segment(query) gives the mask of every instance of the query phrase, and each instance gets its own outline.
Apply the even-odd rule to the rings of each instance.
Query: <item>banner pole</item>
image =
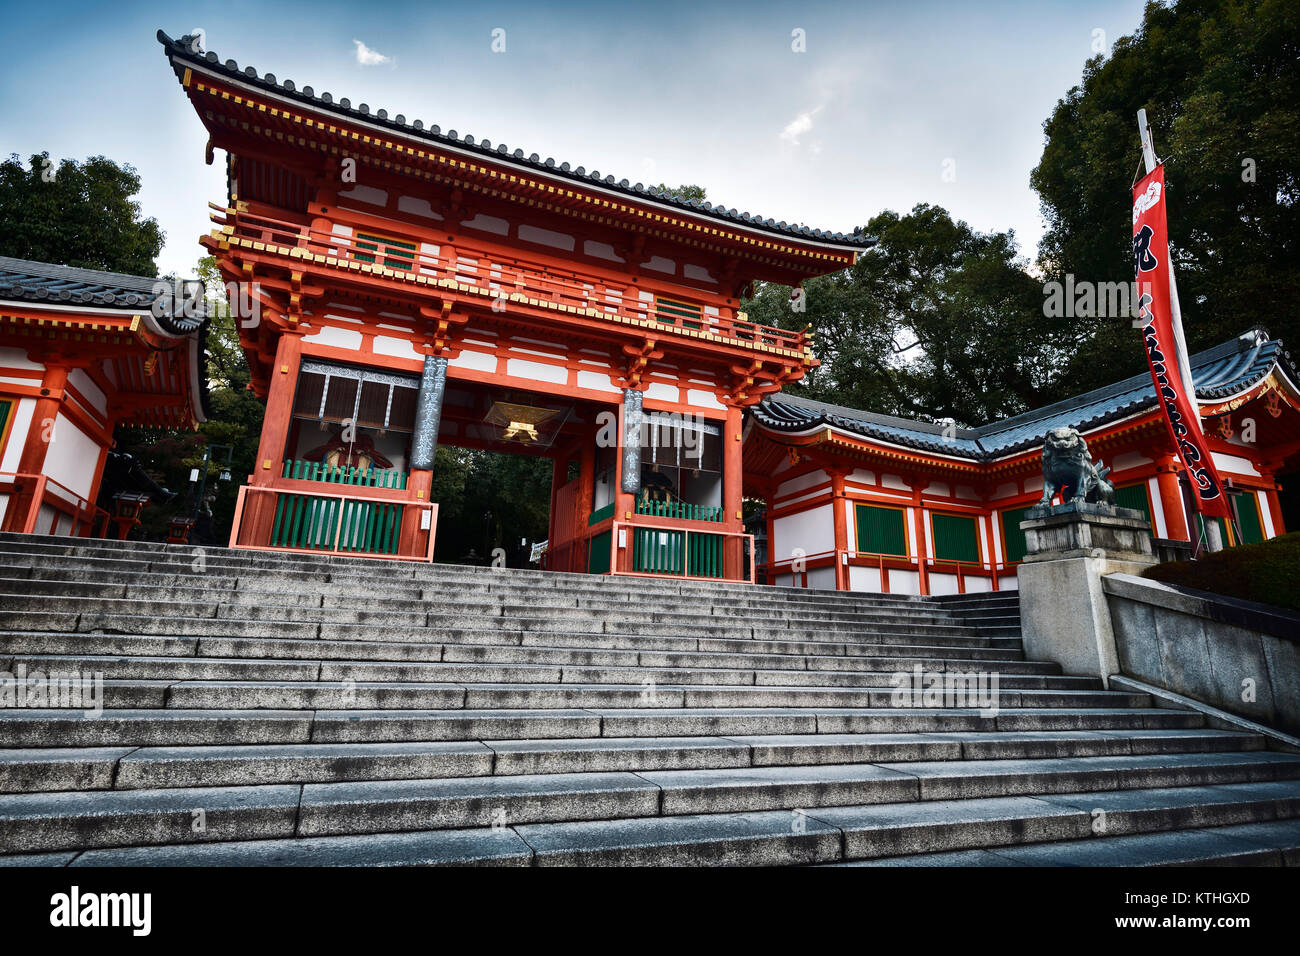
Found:
[[[1178,355],[1178,374],[1183,386],[1183,393],[1188,397],[1194,408],[1199,409],[1185,338],[1173,265],[1172,260],[1168,263],[1171,323]],[[1140,108],[1137,115],[1144,162],[1147,175],[1155,170],[1157,163],[1151,128],[1145,108]],[[1200,522],[1204,530],[1206,550],[1213,552],[1224,549],[1218,522],[1210,522],[1202,518]],[[1202,430],[1199,419],[1196,424],[1197,430]]]

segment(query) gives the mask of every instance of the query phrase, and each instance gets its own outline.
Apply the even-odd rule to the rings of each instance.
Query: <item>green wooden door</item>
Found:
[[[936,559],[941,560],[971,562],[979,562],[980,558],[976,519],[972,517],[940,514],[935,513],[931,515]]]
[[[857,551],[863,553],[907,556],[907,539],[905,527],[905,511],[899,508],[881,507],[859,504],[855,507]]]
[[[1007,509],[1000,512],[1000,519],[1002,523],[1003,551],[1006,562],[1015,562],[1023,560],[1026,553],[1026,546],[1025,535],[1020,529],[1020,524],[1024,519],[1027,507]]]

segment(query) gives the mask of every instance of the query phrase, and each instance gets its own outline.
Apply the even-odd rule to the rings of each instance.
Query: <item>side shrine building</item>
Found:
[[[429,500],[438,444],[550,457],[553,469],[547,565],[551,570],[752,580],[811,587],[935,594],[1013,588],[1023,546],[1018,515],[1038,498],[1041,437],[1051,426],[1074,425],[1111,472],[1122,504],[1144,510],[1158,539],[1195,538],[1148,377],[1140,376],[1061,404],[976,428],[952,430],[804,400],[780,392],[818,364],[805,334],[753,324],[738,305],[755,280],[789,285],[845,268],[873,243],[864,234],[833,234],[694,201],[358,104],[247,68],[159,32],[164,53],[209,138],[207,156],[226,153],[228,197],[212,210],[217,229],[204,239],[229,286],[254,389],[268,404],[255,470],[241,490],[232,546],[432,560],[438,504]],[[1283,532],[1275,477],[1296,464],[1300,426],[1298,376],[1280,344],[1254,332],[1194,358],[1197,389],[1221,471],[1232,483],[1238,518],[1224,540],[1254,540]],[[756,555],[741,514],[743,497],[766,501],[767,556]]]
[[[158,428],[191,428],[205,420],[208,394],[203,358],[208,317],[201,308],[185,308],[186,296],[158,279],[0,257],[0,531],[83,536],[107,536],[112,517],[98,501],[115,426],[125,424]]]
[[[1117,504],[1145,513],[1154,538],[1195,544],[1204,534],[1160,412],[1148,371],[1108,387],[973,429],[948,428],[782,395],[769,397],[754,410],[745,441],[745,478],[749,492],[767,499],[768,582],[777,584],[913,594],[952,594],[1013,588],[1025,544],[1019,525],[1024,511],[1040,499],[1043,436],[1052,428],[1073,427],[1085,438],[1094,461],[1109,468]],[[1300,375],[1281,342],[1255,330],[1190,358],[1204,428],[1217,468],[1228,485],[1235,519],[1220,531],[1226,545],[1255,542],[1284,533],[1277,478],[1300,465]]]

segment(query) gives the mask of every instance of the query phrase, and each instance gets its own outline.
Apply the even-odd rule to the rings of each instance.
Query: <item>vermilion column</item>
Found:
[[[907,482],[913,488],[913,496],[915,551],[918,559],[919,590],[922,595],[930,594],[927,563],[928,559],[928,549],[926,537],[924,511],[922,505],[922,489],[927,482],[923,479],[912,479]]]
[[[737,406],[728,406],[723,437],[723,475],[724,529],[735,532],[744,532],[742,513],[743,502],[742,409]],[[724,576],[732,581],[742,578],[744,565],[743,550],[748,546],[738,537],[727,537],[724,546]]]
[[[844,473],[838,470],[829,472],[831,480],[831,502],[833,510],[834,545],[834,560],[835,582],[837,590],[850,590],[849,570],[844,561],[844,556],[848,551],[848,539],[847,524],[844,506]]]
[[[1164,515],[1167,537],[1172,540],[1191,541],[1186,522],[1184,507],[1177,466],[1170,460],[1166,459],[1157,464],[1157,485],[1160,491],[1162,511]]]
[[[18,474],[37,475],[43,473],[46,458],[64,396],[69,371],[67,367],[47,361],[41,384],[41,396],[37,399],[17,469]],[[12,496],[5,516],[3,531],[24,532],[30,508],[39,507],[34,497],[33,480],[26,480],[23,485],[23,491]]]
[[[265,414],[253,473],[249,484],[255,488],[269,486],[280,476],[291,418],[292,408],[302,353],[301,333],[284,331],[278,340],[275,361],[269,380]],[[259,493],[250,489],[247,493],[244,510],[238,531],[240,545],[269,545],[275,509],[275,494]],[[410,542],[409,531],[404,529],[404,536]]]

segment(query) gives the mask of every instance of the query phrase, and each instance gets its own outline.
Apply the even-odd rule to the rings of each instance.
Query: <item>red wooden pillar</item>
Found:
[[[18,474],[39,475],[43,473],[51,438],[56,432],[55,426],[64,397],[69,368],[50,359],[44,359],[45,367],[40,389],[17,468]],[[34,483],[29,479],[24,481],[24,490],[11,496],[3,526],[4,531],[23,532],[28,524],[29,510],[38,509],[40,504]]]
[[[995,591],[1000,590],[999,572],[997,567],[998,561],[997,556],[999,552],[999,543],[995,537],[997,530],[994,515],[991,511],[983,517],[987,543],[987,566],[990,572],[990,590]],[[1005,561],[1005,553],[1001,556]]]
[[[301,332],[285,330],[280,336],[269,382],[265,413],[254,470],[249,482],[254,488],[269,486],[281,474],[302,352]],[[275,509],[275,494],[256,492],[249,490],[239,531],[239,543],[256,546],[269,544]],[[404,526],[403,538],[407,537]]]
[[[570,571],[585,572],[589,569],[588,552],[590,545],[590,536],[587,523],[594,508],[594,489],[596,457],[595,431],[587,436],[580,449],[579,491],[577,497],[577,507],[576,526],[579,530],[580,537],[575,539],[571,547]]]
[[[1171,456],[1157,463],[1157,483],[1160,493],[1167,538],[1173,540],[1190,541],[1180,483],[1178,479],[1178,467]]]
[[[419,507],[406,507],[403,511],[398,554],[405,556],[422,556],[427,553],[429,544],[427,535],[432,534],[437,535],[433,517],[426,519],[424,516],[430,509]],[[408,495],[417,502],[424,504],[430,501],[433,471],[429,470],[413,470],[408,474],[407,485]],[[426,520],[430,525],[425,528]]]
[[[723,439],[723,485],[724,529],[735,532],[744,532],[743,511],[742,410],[739,406],[732,405],[727,408]],[[743,576],[744,563],[743,550],[747,545],[740,537],[727,537],[724,544],[724,578],[731,580],[740,580]]]
[[[844,483],[845,475],[842,470],[827,470],[831,479],[831,501],[833,512],[834,544],[834,566],[836,590],[850,590],[849,567],[844,563],[848,548],[848,538],[847,523],[844,505]]]
[[[912,504],[914,511],[914,525],[915,551],[918,561],[919,590],[921,595],[930,594],[927,562],[928,558],[928,550],[924,511],[922,504],[922,490],[929,482],[923,478],[909,478],[905,480],[913,490]]]
[[[1274,536],[1280,536],[1287,533],[1280,502],[1278,495],[1278,485],[1265,492],[1273,525]]]

